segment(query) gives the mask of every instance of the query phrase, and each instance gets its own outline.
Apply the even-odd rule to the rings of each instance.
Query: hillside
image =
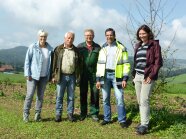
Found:
[[[10,64],[17,67],[23,67],[24,63],[24,61],[27,49],[29,48],[25,46],[18,46],[10,49],[0,49],[0,62],[7,64]],[[186,60],[184,59],[176,59],[175,63],[174,63],[177,71],[178,68],[179,69],[186,68]],[[133,57],[129,56],[129,60],[131,64],[132,67],[133,63],[132,65],[133,62]],[[170,63],[172,66],[172,60],[168,59],[166,62],[166,63]],[[165,66],[165,63],[164,64]]]
[[[19,46],[14,48],[8,49],[0,49],[0,62],[7,64],[11,64],[12,65],[15,67],[21,67],[23,66],[26,53],[26,52],[28,48],[29,47],[23,46]]]

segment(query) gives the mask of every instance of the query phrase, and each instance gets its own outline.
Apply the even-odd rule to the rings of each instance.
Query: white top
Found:
[[[107,56],[106,69],[116,70],[115,69],[115,60],[117,48],[115,45],[113,45],[105,47],[107,48]]]
[[[41,48],[42,56],[43,56],[43,60],[41,70],[40,77],[44,77],[47,76],[47,71],[48,67],[47,69],[49,62],[49,52],[47,48]]]

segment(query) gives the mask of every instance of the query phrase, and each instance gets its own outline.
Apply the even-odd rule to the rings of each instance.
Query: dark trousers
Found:
[[[90,87],[90,114],[93,115],[98,115],[99,113],[99,91],[96,87],[96,77],[95,73],[91,73],[85,72],[87,73],[83,73],[81,77],[80,86],[80,93],[81,115],[83,116],[87,115],[88,108],[87,103],[88,91],[88,83]]]

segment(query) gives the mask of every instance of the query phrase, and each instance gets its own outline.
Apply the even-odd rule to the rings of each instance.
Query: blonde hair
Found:
[[[47,37],[48,36],[48,32],[47,32],[43,29],[42,29],[38,31],[38,36],[46,36]]]

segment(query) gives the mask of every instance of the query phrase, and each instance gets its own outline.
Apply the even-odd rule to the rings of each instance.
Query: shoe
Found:
[[[35,113],[35,118],[34,118],[36,122],[40,122],[42,120],[40,114],[39,113]]]
[[[81,121],[85,120],[86,116],[87,115],[81,115],[80,120]]]
[[[29,122],[29,114],[23,113],[23,120],[25,123]]]
[[[96,122],[100,121],[99,120],[98,116],[96,115],[92,115],[92,120]]]
[[[72,113],[69,113],[68,116],[69,121],[74,122],[75,120],[75,118],[74,118]]]
[[[128,126],[126,122],[121,122],[120,125],[122,128],[127,128]]]
[[[136,131],[137,134],[142,135],[146,134],[148,130],[148,127],[142,125],[140,126],[139,127]]]
[[[136,127],[133,127],[137,130],[141,125],[140,122]]]
[[[110,124],[112,122],[103,120],[101,123],[102,127],[104,125]]]
[[[61,116],[62,115],[56,115],[55,122],[61,122],[62,121]]]

